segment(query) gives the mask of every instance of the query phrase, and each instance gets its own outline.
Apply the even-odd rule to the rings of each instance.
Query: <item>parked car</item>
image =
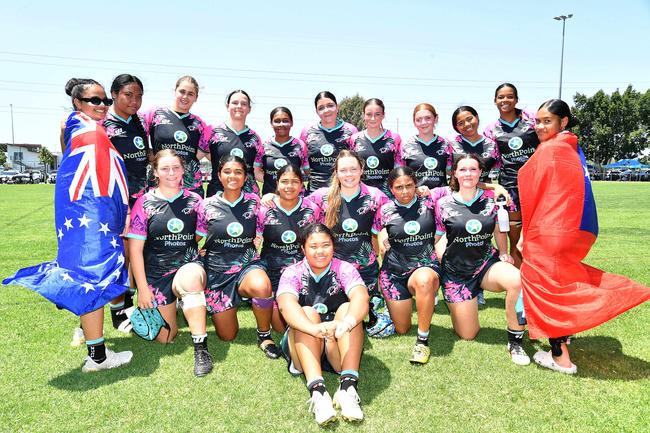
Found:
[[[31,179],[31,183],[37,184],[42,182],[44,178],[44,176],[42,172],[38,170],[35,170],[30,172]]]
[[[57,172],[56,171],[52,171],[48,176],[46,182],[52,184],[56,183]]]
[[[605,180],[609,180],[610,181],[615,180],[619,180],[620,176],[620,170],[616,169],[614,169],[607,171],[605,174]]]
[[[636,180],[643,181],[650,181],[650,169],[644,168],[643,168],[638,171],[638,179]]]
[[[15,170],[6,170],[1,173],[0,174],[0,183],[11,183],[7,181],[18,173],[19,175],[19,172]]]
[[[31,177],[30,173],[24,172],[23,173],[19,173],[12,176],[7,179],[7,183],[22,184],[26,184],[31,183]]]

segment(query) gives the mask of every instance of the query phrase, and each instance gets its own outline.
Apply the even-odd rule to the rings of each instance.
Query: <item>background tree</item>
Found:
[[[45,146],[41,146],[38,157],[40,162],[44,165],[45,171],[47,175],[47,173],[49,168],[54,164],[55,160],[54,156],[52,154]]]
[[[6,144],[0,144],[0,168],[4,167],[4,166],[6,162],[6,156],[5,152],[7,151],[7,147]]]
[[[354,125],[360,130],[364,129],[363,118],[363,105],[366,100],[357,93],[357,94],[351,97],[344,97],[339,103],[339,116],[345,121]]]
[[[578,93],[574,97],[574,113],[580,124],[573,130],[581,139],[581,143],[588,159],[603,164],[607,163],[611,159],[634,158],[647,147],[650,136],[650,90],[643,94],[628,86],[623,93],[616,91],[609,95],[600,90],[591,97]]]

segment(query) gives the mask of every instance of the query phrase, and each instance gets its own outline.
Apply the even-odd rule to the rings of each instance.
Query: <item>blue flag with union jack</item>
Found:
[[[83,113],[75,112],[68,117],[64,134],[66,148],[57,176],[55,191],[55,228],[58,240],[57,260],[19,270],[15,275],[4,280],[3,284],[20,284],[37,292],[58,306],[80,315],[96,310],[127,290],[128,274],[125,265],[124,247],[120,235],[124,229],[128,205],[128,191],[123,158],[111,143],[102,127]]]

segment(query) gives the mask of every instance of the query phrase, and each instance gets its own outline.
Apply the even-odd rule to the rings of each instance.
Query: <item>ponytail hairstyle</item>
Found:
[[[406,176],[412,179],[417,189],[418,181],[413,170],[409,167],[405,166],[399,166],[392,169],[389,174],[387,178],[387,182],[390,189],[392,189],[394,183],[399,177]]]
[[[468,112],[472,114],[477,120],[478,121],[480,121],[479,117],[477,112],[473,107],[464,105],[459,107],[453,112],[452,117],[452,126],[455,131],[460,134],[460,132],[456,124],[457,120],[457,116],[462,112]]]
[[[516,100],[518,101],[518,93],[517,89],[514,84],[508,82],[504,82],[497,87],[495,91],[495,96],[494,98],[496,102],[497,93],[503,88],[504,88],[508,87],[512,89]]]
[[[88,86],[97,85],[103,88],[100,83],[92,79],[86,78],[72,78],[68,80],[65,86],[65,91],[67,95],[71,97],[71,100],[74,110],[79,111],[80,109],[75,105],[74,100],[76,99],[80,99]]]
[[[302,188],[303,181],[304,183],[304,178],[301,169],[296,165],[292,163],[288,163],[288,164],[279,169],[277,173],[276,188],[276,194],[280,195],[278,191],[279,189],[279,182],[281,177],[286,173],[293,173],[299,180]]]
[[[302,229],[299,235],[299,242],[303,249],[304,249],[307,242],[310,236],[314,234],[321,233],[328,235],[331,240],[333,246],[336,247],[336,242],[335,237],[330,228],[325,225],[321,223],[310,223]]]
[[[293,123],[293,116],[289,108],[282,106],[278,106],[273,109],[270,113],[270,122],[273,122],[273,119],[275,115],[279,113],[283,113],[287,114],[287,115],[292,123]]]
[[[320,91],[316,96],[314,102],[316,109],[318,106],[318,102],[322,99],[326,98],[331,99],[334,103],[338,105],[338,103],[336,97],[331,92],[327,91]]]
[[[137,77],[133,75],[129,74],[119,74],[113,81],[110,90],[114,100],[124,86],[131,84],[136,84],[144,94],[144,89],[141,80]],[[148,136],[142,123],[140,118],[136,112],[134,123],[137,127],[138,131],[142,136],[143,140],[147,141]]]
[[[418,111],[425,110],[430,111],[433,115],[435,119],[435,122],[434,127],[436,123],[437,125],[438,118],[438,114],[435,109],[431,104],[427,103],[421,103],[417,105],[416,105],[413,111],[413,122],[415,119],[415,117]]]
[[[337,175],[339,161],[344,158],[354,158],[358,163],[362,172],[365,164],[364,163],[357,153],[343,148],[338,155],[335,161],[332,175],[330,181],[329,191],[327,195],[327,209],[325,215],[325,223],[329,228],[333,228],[338,223],[340,210],[342,202],[340,182]]]
[[[219,160],[217,172],[219,174],[222,170],[225,165],[230,162],[235,162],[239,164],[243,169],[246,174],[247,172],[247,164],[245,160],[239,156],[233,155],[227,154],[229,155],[225,155]]]
[[[547,101],[540,105],[538,111],[544,108],[552,114],[557,116],[561,119],[568,118],[568,122],[564,130],[570,129],[578,124],[577,120],[572,114],[570,108],[566,102],[560,99],[552,99]]]
[[[177,89],[183,81],[187,81],[192,84],[195,88],[195,90],[197,98],[198,98],[199,92],[199,85],[197,81],[194,77],[187,75],[180,77],[177,81],[175,85],[175,89]]]
[[[240,89],[238,89],[231,91],[227,96],[225,101],[226,103],[226,107],[230,102],[232,96],[238,93],[240,93],[244,95],[247,99],[249,104],[250,109],[251,108],[253,103],[248,93],[244,90]]]

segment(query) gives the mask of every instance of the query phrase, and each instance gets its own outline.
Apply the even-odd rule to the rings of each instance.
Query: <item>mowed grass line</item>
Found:
[[[80,372],[86,349],[68,347],[72,329],[79,323],[77,317],[59,310],[39,296],[19,286],[2,286],[0,294],[0,431],[49,432],[112,432],[271,431],[286,432],[319,431],[305,404],[308,396],[302,380],[289,377],[284,362],[267,360],[256,346],[254,319],[249,309],[239,311],[240,333],[233,343],[218,342],[213,329],[209,329],[209,346],[215,360],[215,371],[202,379],[192,377],[193,353],[187,328],[183,327],[175,343],[165,347],[115,332],[106,313],[106,335],[109,348],[134,351],[134,361],[125,368],[89,375]],[[642,305],[597,328],[579,335],[572,345],[573,356],[580,369],[578,377],[567,377],[531,366],[519,368],[511,363],[505,349],[503,296],[487,294],[488,305],[480,311],[482,330],[475,342],[460,341],[453,335],[447,308],[439,305],[433,319],[430,338],[432,353],[430,364],[417,368],[407,362],[415,338],[414,333],[385,340],[366,340],[359,387],[366,419],[360,426],[337,421],[328,431],[405,432],[409,431],[650,432],[650,333],[650,304]],[[650,286],[650,183],[594,183],[598,206],[601,234],[586,262],[612,272],[621,273]],[[4,278],[18,269],[52,259],[57,251],[53,223],[53,187],[49,185],[0,185],[0,277]],[[528,352],[547,347],[544,342],[525,343]],[[336,377],[325,374],[331,394],[336,389]]]

